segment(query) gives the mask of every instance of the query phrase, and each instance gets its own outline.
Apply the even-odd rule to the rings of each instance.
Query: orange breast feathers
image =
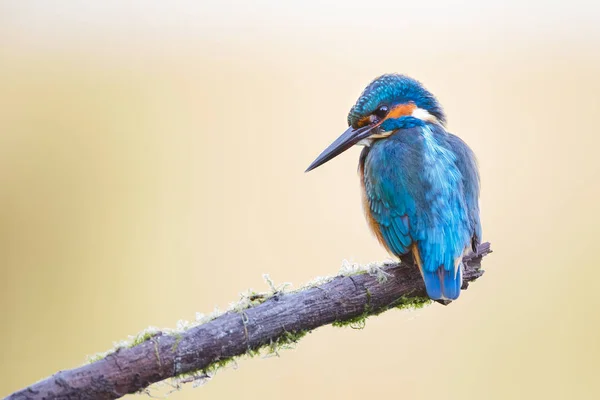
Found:
[[[359,172],[361,185],[361,189],[363,208],[368,225],[371,231],[376,237],[382,246],[392,255],[394,255],[388,247],[381,233],[379,226],[377,222],[373,217],[371,213],[369,200],[366,192],[364,176],[364,164],[361,162],[359,166]]]

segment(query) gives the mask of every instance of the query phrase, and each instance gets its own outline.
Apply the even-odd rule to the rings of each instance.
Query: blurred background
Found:
[[[448,308],[436,304],[419,311],[392,311],[368,320],[364,330],[323,327],[277,358],[242,360],[238,369],[223,370],[203,388],[186,387],[169,398],[321,399],[370,397],[424,399],[597,398],[600,348],[599,252],[599,179],[600,5],[582,1],[498,2],[462,1],[454,3],[439,0],[426,2],[304,1],[297,4],[272,1],[82,2],[0,1],[0,294],[1,328],[0,397],[60,370],[80,366],[89,356],[151,325],[174,328],[178,319],[194,320],[195,313],[226,307],[246,289],[267,290],[261,274],[299,285],[319,275],[335,274],[344,259],[365,263],[389,257],[369,232],[363,217],[356,171],[359,149],[354,149],[308,175],[302,171],[346,127],[347,112],[369,80],[385,72],[402,72],[421,80],[444,104],[451,131],[465,139],[478,155],[483,183],[481,200],[484,240],[491,241],[495,252],[484,260],[485,275]]]

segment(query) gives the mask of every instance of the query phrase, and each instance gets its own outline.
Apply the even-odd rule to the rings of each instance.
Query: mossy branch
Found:
[[[144,332],[131,343],[131,347],[123,346],[89,364],[70,370],[62,371],[8,396],[9,399],[112,399],[142,390],[153,383],[174,377],[188,376],[182,381],[191,381],[210,376],[213,371],[240,356],[257,354],[264,347],[273,351],[298,341],[307,332],[328,324],[362,327],[366,318],[393,308],[415,308],[428,303],[421,277],[416,267],[404,263],[370,267],[366,269],[347,269],[340,275],[320,281],[293,292],[284,292],[272,286],[271,294],[250,294],[236,307],[209,321],[175,332],[155,330]],[[479,246],[477,253],[465,257],[464,283],[463,288],[483,274],[480,265],[482,257],[491,252],[489,242]]]

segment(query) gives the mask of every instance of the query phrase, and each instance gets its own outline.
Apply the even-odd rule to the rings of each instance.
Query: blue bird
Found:
[[[348,129],[316,158],[306,171],[307,172],[325,163],[356,144],[364,146],[359,159],[359,170],[363,192],[363,203],[368,224],[380,243],[392,254],[400,258],[412,256],[423,277],[429,298],[443,302],[458,299],[462,284],[462,256],[471,250],[475,251],[482,237],[479,210],[479,174],[475,156],[465,142],[445,129],[446,118],[439,102],[421,83],[407,76],[396,74],[387,74],[377,78],[367,86],[348,114]]]

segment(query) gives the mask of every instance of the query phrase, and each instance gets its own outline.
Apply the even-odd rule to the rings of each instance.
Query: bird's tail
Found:
[[[448,270],[442,265],[437,270],[430,272],[422,271],[427,293],[430,298],[434,300],[456,300],[460,294],[462,283],[462,263],[455,268]]]

